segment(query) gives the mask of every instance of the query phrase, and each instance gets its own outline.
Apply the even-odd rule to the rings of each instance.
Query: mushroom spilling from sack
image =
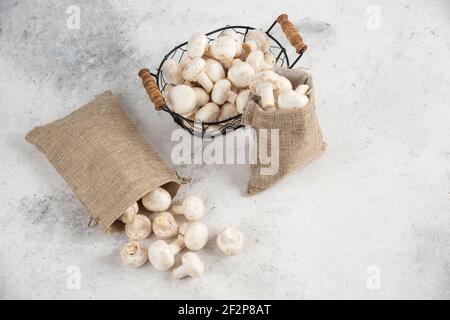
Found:
[[[205,271],[205,267],[200,257],[196,253],[184,251],[199,251],[204,250],[209,239],[208,226],[199,220],[205,215],[205,207],[203,201],[200,197],[193,195],[186,196],[181,202],[174,204],[169,192],[163,188],[159,187],[143,196],[140,201],[144,210],[140,211],[139,202],[135,202],[121,214],[118,220],[125,224],[125,231],[130,241],[123,246],[120,251],[121,260],[125,266],[133,268],[143,266],[148,260],[155,270],[167,271],[171,270],[174,279],[180,279],[188,276],[193,277],[200,277]],[[233,228],[227,228],[217,236],[217,247],[227,255],[236,255],[242,246],[243,238],[241,232]],[[173,269],[177,260],[175,256],[182,251],[181,265]],[[155,240],[145,247],[143,241],[154,235]]]
[[[259,103],[264,111],[274,111],[286,108],[300,108],[305,106],[309,100],[307,95],[309,87],[305,83],[294,89],[288,79],[277,74],[274,70],[277,58],[270,50],[268,35],[264,32],[257,29],[249,30],[245,37],[231,29],[227,29],[218,37],[211,41],[202,33],[195,33],[187,43],[187,54],[180,63],[172,58],[166,60],[162,67],[162,73],[167,84],[163,92],[168,108],[186,118],[194,121],[210,123],[227,120],[243,113],[247,101],[251,93],[261,98]]]

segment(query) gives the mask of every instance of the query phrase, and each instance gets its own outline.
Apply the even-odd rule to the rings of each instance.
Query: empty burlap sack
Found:
[[[256,159],[256,164],[251,164],[251,175],[247,190],[248,195],[252,195],[267,189],[287,174],[294,170],[302,167],[320,156],[323,152],[326,146],[323,140],[321,131],[315,111],[315,105],[314,90],[311,75],[302,69],[283,69],[279,68],[275,70],[278,74],[290,79],[294,89],[300,84],[306,84],[310,86],[309,92],[307,94],[309,101],[305,107],[296,109],[282,109],[275,111],[265,111],[260,108],[256,102],[259,97],[253,96],[248,100],[242,116],[242,123],[251,126],[255,129],[256,135],[255,146],[257,155],[262,147],[270,153],[272,146],[272,130],[278,130],[279,148],[275,148],[278,153],[279,164],[276,173],[267,174],[263,168],[273,167],[273,163],[265,165],[258,155]],[[260,139],[261,135],[269,138],[261,142]],[[268,129],[265,131],[259,131],[259,129]],[[270,155],[273,159],[275,155]]]
[[[161,185],[174,197],[179,187],[180,181],[176,174],[166,166],[159,156],[146,142],[129,119],[112,93],[108,91],[99,96],[91,102],[65,117],[49,124],[35,128],[27,134],[26,139],[47,157],[50,162],[64,178],[87,210],[91,218],[98,223],[103,231],[108,231],[114,222],[124,211],[145,194]]]

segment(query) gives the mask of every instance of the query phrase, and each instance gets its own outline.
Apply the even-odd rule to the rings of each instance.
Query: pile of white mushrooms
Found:
[[[267,35],[263,31],[255,29],[248,32],[243,43],[239,34],[231,29],[227,29],[218,37],[210,42],[206,35],[201,33],[195,33],[187,43],[187,55],[180,63],[174,59],[167,59],[162,67],[163,76],[168,83],[163,92],[164,97],[167,105],[172,111],[197,122],[212,122],[225,120],[242,113],[250,93],[260,97],[260,105],[264,110],[271,111],[283,108],[301,108],[308,103],[308,85],[303,84],[294,90],[289,80],[273,71],[276,59],[270,49]]]
[[[164,188],[157,188],[144,196],[141,200],[144,207],[156,215],[152,222],[145,214],[139,214],[139,206],[136,202],[122,214],[119,219],[125,224],[125,232],[131,241],[123,246],[120,253],[123,264],[129,267],[139,267],[145,264],[148,260],[156,270],[168,271],[174,266],[176,254],[185,248],[191,251],[198,251],[205,247],[208,240],[208,228],[203,222],[199,221],[204,215],[205,211],[203,201],[197,196],[187,196],[179,205],[172,205],[171,195]],[[203,262],[195,252],[186,252],[181,257],[182,264],[172,270],[172,275],[176,280],[187,276],[196,277],[203,275],[205,268]],[[241,232],[233,228],[227,228],[217,236],[217,246],[225,255],[236,255],[243,243],[243,236]],[[151,243],[147,250],[141,242],[150,236],[152,232],[157,240]],[[183,216],[187,222],[178,225],[174,215]]]

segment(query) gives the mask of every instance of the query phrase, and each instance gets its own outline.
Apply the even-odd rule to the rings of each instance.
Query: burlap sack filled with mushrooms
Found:
[[[178,190],[180,182],[176,174],[168,168],[158,155],[146,142],[129,119],[112,93],[108,91],[99,96],[91,102],[65,117],[49,124],[35,128],[27,134],[26,139],[47,157],[50,162],[64,178],[86,209],[92,220],[97,222],[102,230],[106,232],[125,210],[147,193],[161,186],[167,190],[173,198]]]
[[[314,89],[311,75],[302,69],[294,69],[290,70],[279,68],[275,70],[278,74],[287,78],[291,83],[294,90],[301,84],[307,84],[309,88],[306,94],[309,99],[306,105],[300,108],[279,108],[269,111],[263,110],[259,104],[259,97],[254,95],[248,100],[242,116],[242,124],[253,126],[256,134],[254,147],[256,163],[251,164],[251,177],[246,191],[250,196],[268,188],[294,170],[304,166],[321,155],[326,147],[315,111],[315,104]],[[269,155],[266,160],[261,158],[261,152]],[[278,164],[272,163],[278,159]],[[279,154],[270,154],[272,152]]]

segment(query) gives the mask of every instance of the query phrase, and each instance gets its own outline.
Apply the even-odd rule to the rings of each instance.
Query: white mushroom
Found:
[[[248,86],[252,78],[255,74],[255,71],[251,65],[245,62],[241,62],[243,63],[237,63],[228,70],[228,79],[232,84],[234,87],[239,88],[244,88]]]
[[[128,208],[127,209],[119,218],[122,222],[126,224],[132,222],[139,210],[139,207],[136,201],[133,205]]]
[[[184,67],[183,74],[185,80],[198,82],[209,94],[213,87],[213,83],[208,77],[204,71],[206,64],[205,60],[201,58],[195,58],[191,61]]]
[[[146,263],[147,259],[147,252],[141,245],[138,241],[132,241],[127,243],[121,248],[120,255],[122,261],[125,266],[130,267],[139,267]]]
[[[229,36],[220,36],[210,43],[209,49],[211,54],[214,58],[222,63],[225,67],[229,67],[233,59],[236,55],[236,47],[235,40]]]
[[[182,257],[182,265],[178,267],[172,271],[172,276],[176,279],[181,279],[187,276],[195,277],[199,277],[203,275],[205,270],[204,265],[198,255],[192,252],[187,252]]]
[[[141,214],[137,214],[133,220],[129,223],[125,225],[125,231],[128,237],[132,240],[141,240],[145,239],[151,234],[152,228],[150,219],[146,216]]]
[[[255,94],[261,97],[261,104],[263,109],[269,108],[273,108],[275,106],[274,95],[274,90],[277,90],[279,87],[279,78],[281,77],[272,71],[264,71],[255,75],[255,77],[251,80],[250,85],[250,90]]]
[[[251,92],[247,89],[248,90],[244,90],[239,93],[236,99],[236,108],[239,113],[242,114],[245,106],[249,97]]]
[[[221,233],[217,236],[217,244],[220,250],[224,252],[227,255],[235,255],[241,248],[243,244],[243,236],[241,232],[233,228],[227,228]]]
[[[174,257],[184,246],[184,241],[183,236],[179,235],[178,238],[169,244],[163,240],[158,240],[150,244],[148,251],[148,257],[151,264],[157,269],[163,271],[169,270],[173,265],[175,261]]]
[[[235,41],[236,45],[236,51],[235,56],[237,57],[241,55],[242,53],[242,41],[241,39],[236,32],[232,29],[228,29],[224,31],[221,36],[228,36],[232,38]]]
[[[177,235],[178,231],[178,226],[172,214],[168,212],[161,212],[153,221],[152,226],[153,232],[157,238],[162,239],[170,239]]]
[[[193,58],[189,57],[191,56],[185,55],[184,56],[180,62],[181,67],[184,69],[185,66],[191,61],[192,61]]]
[[[170,92],[174,87],[173,85],[169,84],[165,86],[161,93],[165,101],[168,108],[173,111],[173,104],[170,97]]]
[[[202,249],[205,245],[208,240],[208,230],[205,224],[199,221],[191,221],[183,224],[179,229],[180,234],[184,235],[184,241],[186,248],[190,250],[195,251]]]
[[[215,103],[219,105],[221,105],[228,101],[228,102],[233,103],[235,102],[237,94],[235,92],[231,91],[231,84],[229,80],[225,79],[221,79],[215,83],[214,87],[211,94],[211,100]]]
[[[199,58],[203,56],[205,52],[208,45],[208,39],[205,34],[199,33],[194,33],[196,34],[192,35],[188,42],[187,47],[187,52],[189,57],[194,58]]]
[[[197,87],[193,87],[193,89],[196,95],[196,99],[197,103],[196,104],[196,108],[199,108],[209,102],[210,96],[204,89]]]
[[[243,62],[241,59],[237,58],[236,58],[232,60],[231,67],[239,65],[240,63],[244,63]]]
[[[174,112],[181,114],[185,114],[193,111],[197,103],[197,99],[194,90],[190,86],[183,84],[184,85],[179,85],[172,88],[168,91],[169,100]]]
[[[192,196],[187,196],[180,205],[176,205],[172,207],[172,212],[175,214],[183,215],[189,220],[197,220],[203,217],[204,213],[204,206],[203,202],[199,197],[191,195]]]
[[[195,114],[195,120],[199,122],[215,122],[219,114],[220,110],[217,104],[213,103],[214,102],[209,102],[199,109]]]
[[[309,100],[307,96],[302,94],[300,94],[293,90],[283,90],[285,91],[281,92],[278,98],[278,106],[280,109],[287,108],[301,108],[305,106],[308,102]]]
[[[271,69],[275,66],[276,62],[276,58],[275,55],[270,51],[266,51],[268,52],[264,53],[264,63],[263,70],[267,70]]]
[[[245,41],[246,43],[252,41],[252,40],[256,42],[257,48],[263,52],[264,53],[268,51],[269,49],[268,37],[267,37],[266,33],[262,31],[257,29],[253,29],[248,32],[246,36]]]
[[[292,83],[287,78],[283,76],[279,76],[278,80],[279,88],[280,92],[283,92],[285,90],[292,90]]]
[[[172,59],[167,59],[164,63],[162,67],[162,72],[165,79],[170,83],[174,85],[179,85],[183,83],[184,81],[182,74],[183,69],[182,67],[176,60]]]
[[[207,59],[206,62],[205,70],[204,70],[209,79],[215,84],[218,80],[226,78],[225,77],[225,72],[221,63],[214,59]]]
[[[239,112],[238,112],[235,104],[233,103],[224,103],[226,104],[222,105],[218,119],[218,121],[222,121],[228,119],[229,119],[239,114]]]
[[[165,211],[170,207],[171,203],[171,197],[170,193],[166,190],[160,187],[159,187],[154,190],[150,192],[143,196],[142,201],[143,206],[150,211],[155,212],[161,212]]]
[[[242,48],[241,59],[245,60],[251,52],[258,49],[257,44],[255,40],[247,40],[246,42],[242,44]]]
[[[250,64],[254,69],[257,73],[258,72],[264,69],[264,53],[260,50],[255,50],[251,52],[246,59],[246,62]]]
[[[298,93],[304,95],[306,95],[310,87],[308,86],[310,85],[305,84],[301,84],[294,90]]]

